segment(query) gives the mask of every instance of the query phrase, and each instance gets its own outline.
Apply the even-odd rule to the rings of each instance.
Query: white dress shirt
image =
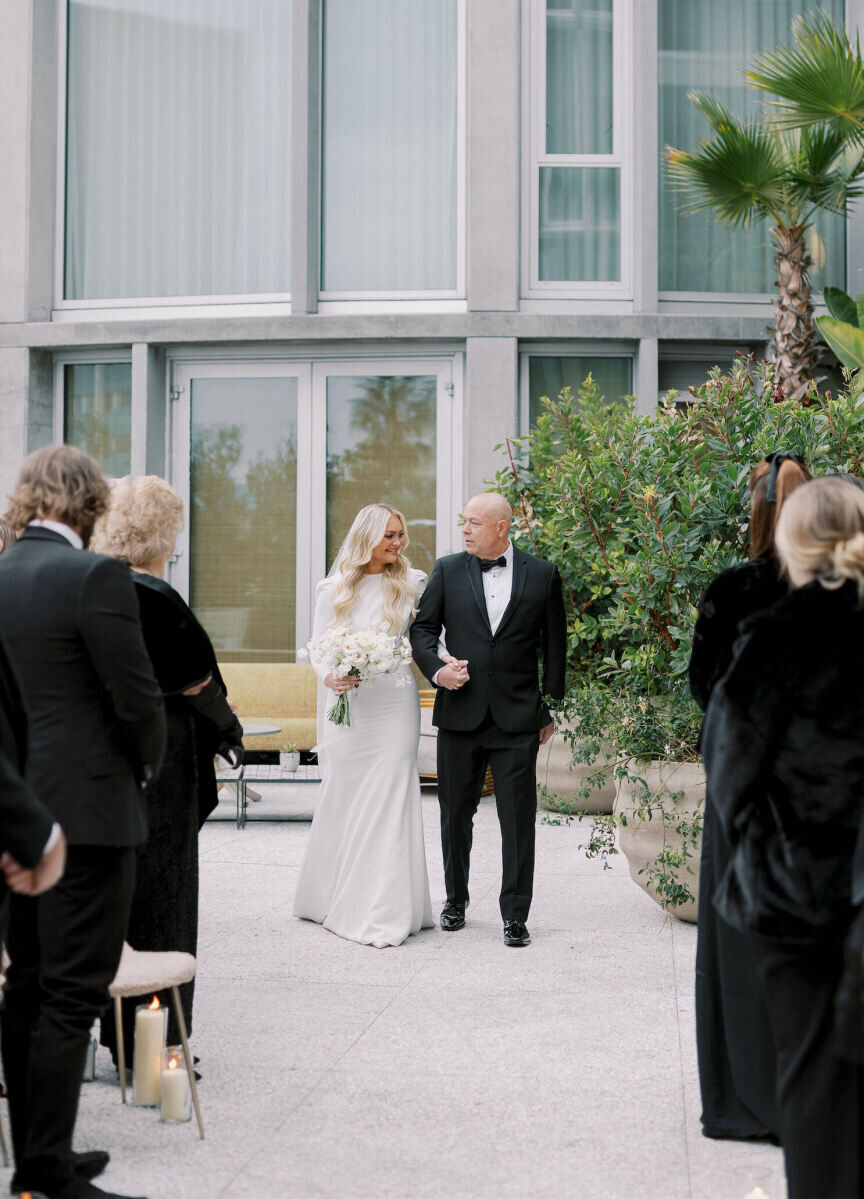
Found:
[[[78,532],[65,523],[49,519],[35,519],[30,521],[28,527],[42,527],[54,532],[64,537],[75,549],[83,549],[83,541]]]
[[[495,634],[511,598],[513,578],[513,546],[510,542],[502,553],[506,563],[502,566],[495,566],[482,573],[488,618],[493,634]]]

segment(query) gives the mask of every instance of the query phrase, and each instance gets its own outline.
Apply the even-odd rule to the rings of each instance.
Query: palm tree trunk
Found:
[[[770,230],[774,242],[778,297],[773,302],[776,309],[775,325],[772,331],[773,358],[777,365],[775,381],[779,398],[801,399],[816,376],[819,354],[813,317],[812,288],[809,274],[810,260],[805,240],[807,225],[781,226]]]

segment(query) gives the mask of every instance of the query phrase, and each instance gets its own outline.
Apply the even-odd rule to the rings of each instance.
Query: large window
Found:
[[[341,294],[434,292],[451,293],[459,287],[457,231],[458,155],[458,0],[325,0],[323,30],[322,232],[322,291]]]
[[[66,300],[231,296],[286,293],[289,289],[291,126],[291,4],[285,0],[68,0],[66,200],[64,295]]]
[[[620,290],[625,278],[627,138],[628,123],[624,118],[624,91],[628,80],[625,5],[619,0],[535,0],[530,4],[532,78],[530,92],[530,128],[534,165],[530,187],[530,288],[541,292],[564,287],[568,290]]]
[[[659,0],[658,58],[659,84],[659,138],[661,154],[666,145],[688,150],[710,134],[710,127],[687,97],[690,90],[707,90],[742,117],[755,117],[765,97],[746,85],[744,71],[758,54],[790,41],[793,19],[802,12],[822,9],[841,24],[844,16],[844,0],[758,0],[728,0],[720,5],[714,0]],[[776,274],[768,224],[756,223],[749,233],[724,227],[709,212],[686,216],[677,210],[674,193],[661,173],[660,202],[659,287],[662,292],[772,293]],[[818,216],[810,233],[814,285],[844,285],[845,224],[842,217]]]
[[[63,366],[63,442],[84,450],[97,460],[106,474],[113,477],[121,477],[131,472],[131,363],[74,363]]]
[[[530,354],[527,362],[528,422],[532,425],[544,410],[540,397],[555,399],[565,387],[569,387],[575,397],[589,373],[608,402],[614,402],[632,393],[633,379],[633,359],[628,356],[596,355]]]

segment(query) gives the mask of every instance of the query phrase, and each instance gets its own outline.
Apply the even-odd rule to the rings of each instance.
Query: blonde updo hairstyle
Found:
[[[92,550],[118,558],[133,568],[141,568],[164,560],[173,553],[176,539],[183,526],[184,518],[183,503],[176,491],[162,477],[149,476],[127,476],[118,480],[112,489],[109,508],[97,523],[91,545]]]
[[[828,476],[812,480],[797,490],[784,505],[776,530],[776,545],[781,562],[787,568],[815,579],[825,588],[836,589],[853,579],[857,584],[860,596],[864,597],[864,491],[841,478]]]
[[[388,504],[378,503],[366,506],[357,513],[339,555],[336,572],[337,585],[334,600],[334,625],[348,622],[360,582],[366,575],[373,548],[383,540],[390,518],[396,516],[400,521],[404,535],[403,550],[409,543],[407,524],[403,514]],[[383,572],[383,618],[392,636],[403,632],[407,617],[406,609],[413,613],[418,587],[411,573],[410,561],[401,551],[393,563],[385,565]]]

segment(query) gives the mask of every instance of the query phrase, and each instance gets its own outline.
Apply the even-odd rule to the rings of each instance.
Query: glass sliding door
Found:
[[[408,552],[412,565],[429,573],[436,557],[436,464],[437,376],[433,375],[346,375],[327,378],[327,495],[326,538],[328,567],[333,561],[357,511],[369,503],[383,501],[402,511],[408,523],[411,542]]]
[[[216,377],[187,373],[176,408],[174,454],[178,490],[185,484],[188,518],[186,549],[172,573],[172,584],[188,591],[189,603],[209,633],[222,661],[294,661],[297,640],[298,480],[298,454],[301,413],[300,380],[297,376],[251,377],[235,367]]]

